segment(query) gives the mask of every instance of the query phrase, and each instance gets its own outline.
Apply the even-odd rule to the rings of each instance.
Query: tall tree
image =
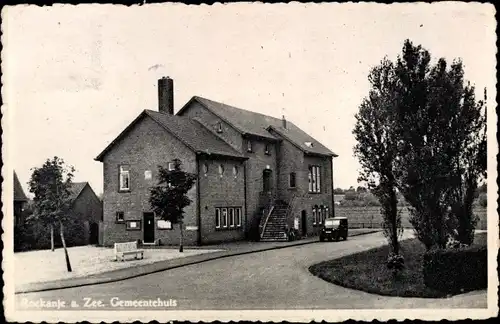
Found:
[[[34,211],[30,218],[39,221],[46,226],[50,226],[51,240],[51,248],[54,252],[54,227],[59,225],[59,233],[64,250],[67,269],[68,273],[72,271],[64,235],[64,224],[68,221],[69,211],[71,206],[70,193],[70,188],[73,178],[74,168],[65,164],[62,158],[55,157],[46,161],[41,168],[34,168],[29,183],[29,191],[34,194]]]
[[[178,158],[173,161],[174,165],[173,171],[159,165],[158,170],[157,185],[151,188],[149,201],[152,209],[161,219],[169,221],[173,224],[179,224],[180,236],[179,251],[183,253],[183,230],[184,208],[190,205],[192,201],[187,194],[194,185],[197,175],[185,172],[181,168],[182,164]]]
[[[400,212],[398,213],[395,171],[394,164],[398,153],[396,139],[393,129],[394,120],[392,116],[395,102],[395,75],[393,63],[385,57],[379,65],[371,70],[368,77],[371,87],[369,94],[362,102],[356,115],[356,122],[353,133],[357,142],[354,148],[354,152],[360,162],[362,169],[359,180],[367,183],[368,187],[380,202],[383,219],[384,232],[395,255],[399,255],[399,244],[398,239],[402,232]]]
[[[455,232],[459,239],[470,243],[475,224],[471,209],[473,197],[479,178],[486,175],[486,118],[483,112],[484,103],[475,101],[473,86],[465,85],[463,66],[461,60],[454,60],[449,67],[445,59],[441,58],[435,64],[431,64],[431,55],[427,50],[407,40],[404,44],[402,54],[397,60],[394,71],[396,76],[395,101],[393,116],[396,120],[393,129],[397,137],[396,177],[398,181],[398,188],[410,205],[411,221],[418,237],[429,250],[434,246],[444,248],[449,236]]]

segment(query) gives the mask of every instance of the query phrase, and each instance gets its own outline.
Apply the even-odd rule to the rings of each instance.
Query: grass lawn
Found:
[[[420,297],[431,298],[448,297],[447,293],[431,289],[425,286],[422,272],[423,266],[423,256],[425,252],[425,247],[417,238],[406,240],[401,242],[401,253],[404,257],[405,261],[405,269],[399,274],[398,278],[394,278],[392,273],[386,266],[386,262],[389,252],[389,246],[384,246],[330,261],[326,261],[312,266],[309,269],[311,273],[327,281],[344,287],[381,295],[408,297]],[[474,245],[486,245],[487,241],[487,233],[480,233],[475,236]]]

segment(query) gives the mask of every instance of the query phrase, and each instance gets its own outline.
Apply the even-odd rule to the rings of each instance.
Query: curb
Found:
[[[27,284],[15,290],[15,294],[20,294],[47,291],[87,286],[91,285],[115,282],[138,277],[159,272],[182,267],[225,258],[242,255],[273,250],[277,250],[291,247],[307,245],[307,244],[318,243],[318,239],[306,241],[277,246],[273,246],[251,249],[244,251],[222,251],[191,256],[192,257],[167,260],[135,267],[120,269],[103,273],[91,275],[86,277],[64,279],[64,280]],[[375,229],[366,232],[354,233],[348,237],[351,237],[372,234],[380,231],[380,229]]]

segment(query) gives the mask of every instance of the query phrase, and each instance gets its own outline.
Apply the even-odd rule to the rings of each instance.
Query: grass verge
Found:
[[[425,248],[421,242],[417,238],[406,240],[401,242],[401,251],[405,260],[405,269],[395,278],[392,273],[386,266],[386,261],[390,250],[389,246],[385,246],[369,250],[333,260],[321,262],[310,267],[309,270],[314,275],[334,284],[344,287],[381,295],[408,297],[435,298],[441,298],[450,296],[448,293],[432,289],[425,286],[422,272],[423,266],[423,256],[425,252]],[[480,233],[475,236],[474,245],[486,245],[487,241],[487,233]]]

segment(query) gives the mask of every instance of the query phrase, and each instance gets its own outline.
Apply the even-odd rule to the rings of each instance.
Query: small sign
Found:
[[[198,226],[186,226],[186,230],[190,231],[194,231],[198,230]]]

